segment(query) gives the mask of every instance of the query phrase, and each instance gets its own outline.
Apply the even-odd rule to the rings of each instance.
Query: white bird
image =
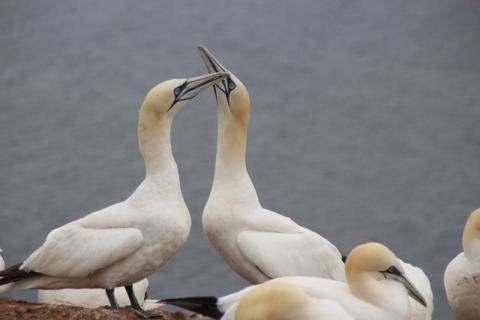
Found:
[[[449,304],[457,320],[476,320],[480,319],[480,209],[476,209],[469,217],[466,222],[463,233],[463,252],[459,254],[447,265],[444,276],[444,283]]]
[[[47,304],[77,306],[87,308],[96,308],[108,305],[110,304],[103,289],[61,289],[59,290],[38,290],[37,298],[37,302]],[[133,284],[133,291],[138,302],[144,310],[146,309],[144,305],[146,294],[148,287],[148,279],[144,279]],[[126,292],[118,289],[114,294],[117,303],[119,307],[125,307],[131,304]]]
[[[314,277],[287,277],[274,279],[266,283],[279,282],[287,282],[297,287],[305,294],[312,298],[323,301],[328,300],[330,307],[323,303],[324,313],[337,312],[340,320],[346,314],[357,320],[381,320],[407,319],[411,318],[409,295],[423,306],[428,305],[421,293],[417,290],[404,273],[402,264],[389,249],[379,243],[369,243],[355,247],[346,259],[346,282]],[[236,310],[239,302],[255,288],[260,285],[250,287],[219,299],[212,297],[200,297],[168,299],[159,302],[178,306],[209,316],[215,319],[235,319]],[[332,317],[324,319],[337,319]],[[323,319],[319,316],[319,320]]]
[[[20,289],[105,288],[112,309],[118,307],[114,295],[114,287],[125,286],[133,309],[140,313],[146,314],[137,301],[133,292],[132,284],[145,278],[162,267],[177,251],[183,244],[188,236],[191,224],[190,216],[181,191],[177,166],[172,153],[170,133],[171,124],[176,114],[186,103],[204,89],[226,77],[226,73],[216,73],[188,79],[176,79],[163,82],[153,88],[147,95],[139,112],[138,135],[140,150],[144,159],[146,170],[146,178],[128,199],[69,223],[50,232],[43,245],[34,252],[23,262],[0,272],[0,293]]]
[[[355,320],[340,304],[332,300],[324,299],[316,299],[306,294],[299,288],[291,283],[278,281],[261,284],[254,288],[243,297],[234,311],[224,316],[224,319],[239,320],[296,320],[300,319],[305,320]]]
[[[339,250],[325,238],[299,225],[287,217],[263,208],[259,201],[255,188],[249,176],[245,161],[250,104],[248,92],[246,88],[238,78],[219,63],[217,59],[204,47],[198,47],[209,72],[227,72],[229,76],[214,86],[214,91],[218,106],[218,128],[216,161],[213,185],[202,216],[203,229],[209,240],[232,269],[252,284],[262,283],[273,278],[297,275],[323,277],[338,280],[344,280],[344,264]]]
[[[0,250],[0,271],[4,269],[5,267],[5,263],[3,257],[1,255],[2,251],[3,252],[1,248]]]
[[[339,250],[325,238],[297,224],[290,219],[262,207],[246,167],[245,159],[250,106],[248,91],[241,81],[230,71],[225,68],[205,47],[199,47],[202,58],[209,72],[227,72],[230,76],[213,86],[218,108],[218,130],[215,172],[212,189],[203,214],[203,229],[210,241],[232,269],[252,284],[262,283],[272,278],[288,276],[315,276],[344,281],[345,277],[344,267]],[[422,270],[405,263],[406,274],[416,280],[415,284],[428,299],[428,310],[412,301],[412,320],[430,320],[433,312],[433,296],[429,280]]]

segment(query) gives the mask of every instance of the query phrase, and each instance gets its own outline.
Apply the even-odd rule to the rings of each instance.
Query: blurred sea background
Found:
[[[472,0],[330,0],[154,1],[110,0],[102,1],[4,0],[0,2],[0,245],[8,264],[20,262],[39,246],[51,229],[126,198],[141,181],[145,172],[136,141],[137,112],[147,90],[165,79],[199,75],[206,72],[195,45],[205,45],[248,86],[252,102],[248,152],[248,167],[263,206],[286,215],[327,238],[344,253],[361,242],[379,241],[389,246],[399,257],[424,269],[429,275],[435,294],[435,319],[451,319],[443,287],[443,272],[447,263],[461,250],[461,235],[466,217],[480,204],[480,2]],[[180,172],[183,191],[193,219],[192,233],[184,247],[165,268],[150,277],[150,297],[161,298],[176,296],[231,293],[247,284],[228,268],[201,231],[201,213],[208,196],[213,175],[216,138],[216,106],[211,90],[202,94],[181,112],[173,125],[173,145]],[[18,292],[12,296],[33,300],[35,292]]]

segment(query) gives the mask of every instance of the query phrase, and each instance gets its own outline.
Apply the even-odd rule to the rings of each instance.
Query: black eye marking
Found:
[[[401,275],[401,272],[394,266],[392,266],[388,268],[385,272],[386,273],[392,274],[395,275]]]
[[[232,91],[236,88],[236,85],[234,81],[232,81],[229,77],[228,80],[228,88],[231,92]]]
[[[186,86],[187,84],[187,80],[179,86],[175,88],[173,92],[176,98],[177,97],[178,97],[182,92]]]
[[[174,89],[173,92],[175,97],[174,100],[171,105],[168,109],[169,112],[178,101],[189,100],[187,99],[179,99],[179,97],[182,92],[186,86],[187,84],[187,80],[185,80],[185,82],[179,86]]]

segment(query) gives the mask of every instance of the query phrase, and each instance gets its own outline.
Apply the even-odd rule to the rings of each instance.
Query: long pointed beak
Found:
[[[423,296],[405,276],[402,276],[403,282],[402,282],[407,290],[409,296],[421,304],[425,307],[427,307],[427,303],[424,297]]]
[[[213,90],[218,103],[218,94],[222,94],[219,92],[217,92],[217,89],[222,92],[225,96],[228,106],[230,102],[230,95],[232,91],[236,88],[236,83],[232,79],[231,75],[232,75],[230,71],[225,68],[213,55],[208,49],[202,46],[198,46],[199,51],[203,61],[209,73],[216,72],[226,72],[230,75],[217,84],[213,86],[214,90]]]
[[[410,281],[407,277],[402,274],[394,274],[396,275],[390,274],[386,274],[386,276],[390,277],[399,282],[402,283],[407,290],[408,294],[411,298],[415,300],[425,307],[427,306],[427,302],[423,296],[415,287]]]
[[[211,73],[200,76],[187,79],[184,87],[180,95],[181,99],[191,99],[208,87],[222,80],[228,76],[228,73],[224,72],[217,72],[215,73]]]
[[[217,72],[215,73],[211,73],[196,77],[189,78],[185,80],[181,87],[181,91],[176,95],[175,99],[169,109],[169,110],[179,101],[189,100],[192,99],[202,91],[209,87],[209,86],[213,85],[227,77],[229,73],[221,72]]]
[[[198,46],[199,51],[203,61],[206,66],[209,73],[216,72],[228,72],[228,71],[213,55],[208,49],[203,46]]]

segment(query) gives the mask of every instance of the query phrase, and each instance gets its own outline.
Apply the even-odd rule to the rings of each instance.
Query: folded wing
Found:
[[[253,264],[267,276],[271,278],[290,276],[312,276],[340,280],[344,280],[344,266],[339,251],[329,242],[325,239],[312,232],[306,230],[302,232],[290,233],[251,231],[245,231],[240,233],[237,239],[237,244],[242,254]]]
[[[143,244],[143,235],[138,229],[132,228],[103,228],[99,229],[83,227],[77,224],[72,223],[56,229],[49,233],[44,244],[39,248],[22,264],[21,269],[28,271],[34,271],[51,276],[66,277],[85,277],[101,269],[111,265],[133,254]]]

